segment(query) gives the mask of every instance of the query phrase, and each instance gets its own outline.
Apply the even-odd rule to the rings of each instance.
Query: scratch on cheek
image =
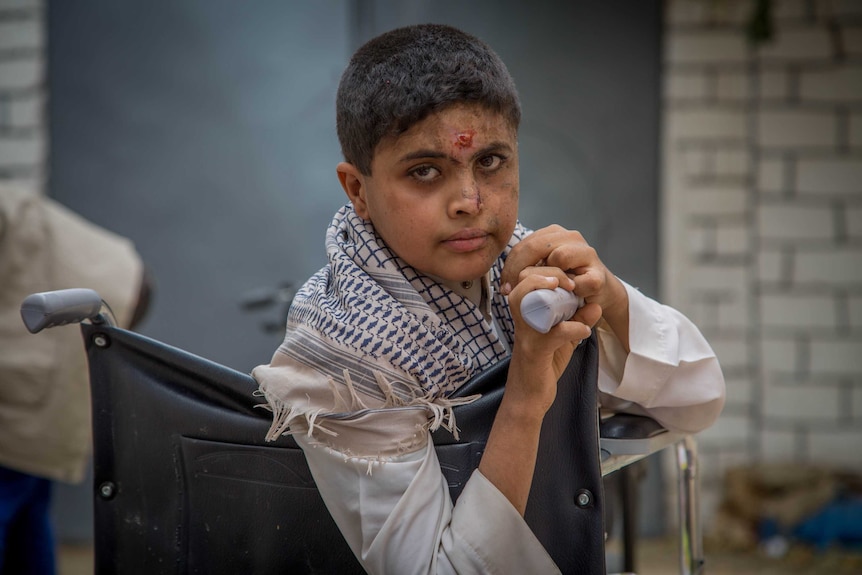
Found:
[[[477,186],[475,193],[471,194],[469,190],[462,190],[462,198],[466,200],[471,200],[475,201],[477,211],[480,210],[482,206],[481,191]]]

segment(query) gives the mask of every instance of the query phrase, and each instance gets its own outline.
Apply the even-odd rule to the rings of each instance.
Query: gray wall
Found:
[[[653,296],[657,285],[657,169],[660,11],[658,1],[602,0],[533,3],[513,0],[436,1],[332,0],[305,2],[212,0],[134,2],[82,0],[48,3],[50,162],[49,194],[86,217],[133,240],[155,276],[157,296],[140,332],[243,371],[268,361],[280,338],[259,328],[262,321],[278,319],[278,311],[245,314],[238,305],[247,292],[285,282],[300,283],[324,263],[323,231],[336,209],[346,201],[333,171],[340,157],[334,126],[334,95],[339,76],[353,49],[374,35],[397,25],[427,21],[454,24],[483,38],[500,53],[518,83],[525,115],[520,134],[522,221],[533,228],[556,223],[581,230],[615,272]],[[74,505],[61,493],[59,505]]]

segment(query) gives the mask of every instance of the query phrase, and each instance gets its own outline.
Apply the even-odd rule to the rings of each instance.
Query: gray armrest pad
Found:
[[[649,438],[666,431],[658,422],[648,417],[629,414],[616,414],[600,422],[600,437],[603,439],[632,439],[632,440]]]

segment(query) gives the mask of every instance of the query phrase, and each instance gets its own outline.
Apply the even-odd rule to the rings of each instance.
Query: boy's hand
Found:
[[[523,319],[520,312],[522,298],[534,290],[560,287],[571,290],[575,282],[558,268],[542,267],[533,267],[526,269],[521,281],[509,293],[509,304],[515,326],[515,338],[504,398],[505,404],[518,406],[520,414],[541,419],[552,404],[556,395],[557,383],[570,362],[573,353],[580,341],[591,336],[591,327],[578,320],[560,322],[545,334],[531,328]]]
[[[529,276],[537,274],[558,277],[551,269],[564,272],[574,279],[574,293],[583,298],[586,304],[577,311],[572,319],[593,327],[603,316],[625,348],[628,349],[628,297],[625,287],[604,265],[596,252],[577,231],[570,231],[558,225],[553,225],[533,232],[516,245],[509,254],[502,272],[501,282],[503,294],[507,295]],[[564,282],[560,282],[560,286],[568,289]]]

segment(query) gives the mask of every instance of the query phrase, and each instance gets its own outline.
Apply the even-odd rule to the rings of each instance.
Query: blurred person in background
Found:
[[[36,335],[29,334],[20,317],[20,304],[31,293],[70,288],[92,288],[110,305],[119,326],[132,328],[143,318],[149,303],[149,284],[145,267],[131,241],[91,223],[51,199],[31,191],[0,185],[0,573],[44,575],[56,573],[56,547],[50,517],[52,481],[78,483],[84,478],[91,448],[90,396],[87,363],[79,329],[75,326],[46,330]]]

